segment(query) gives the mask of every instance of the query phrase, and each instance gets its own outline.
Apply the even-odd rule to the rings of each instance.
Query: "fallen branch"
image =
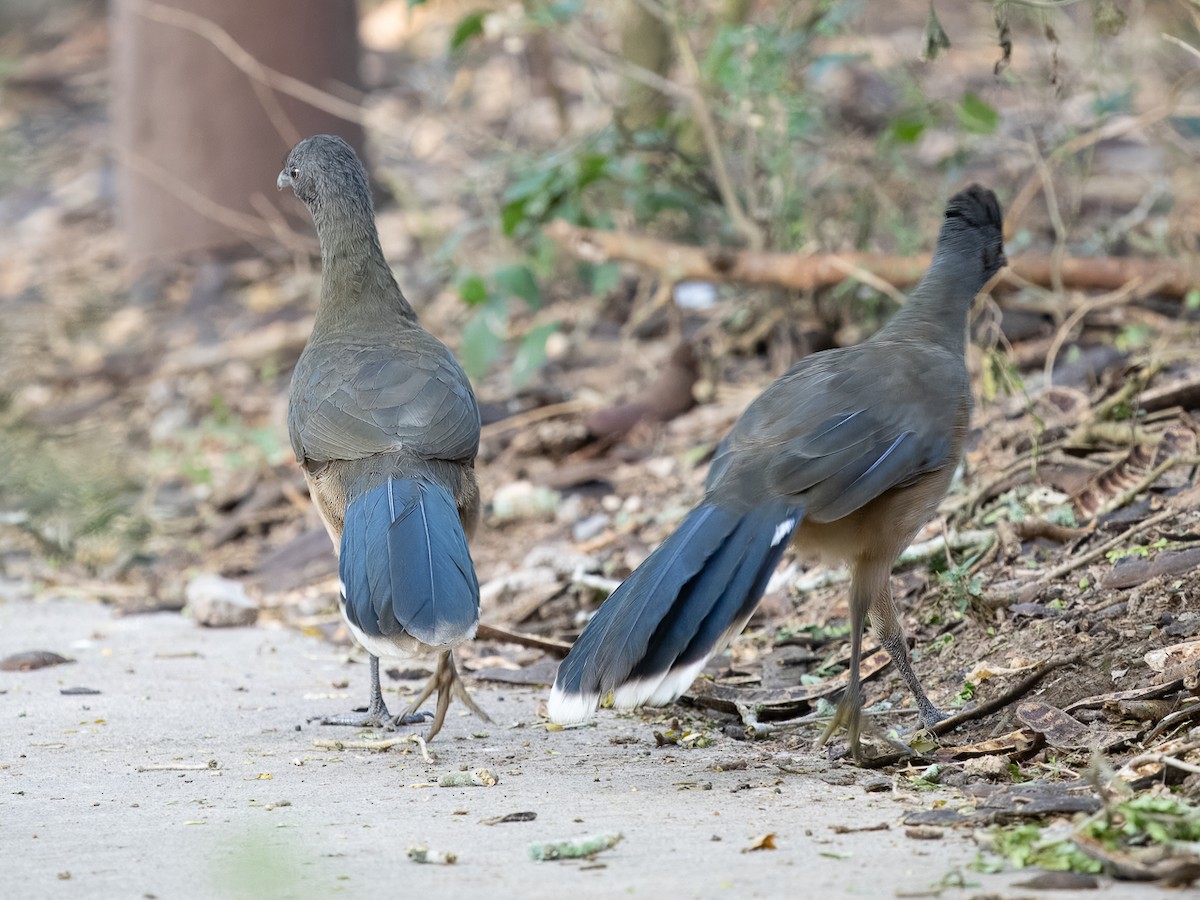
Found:
[[[1076,663],[1081,657],[1080,653],[1050,660],[1002,693],[969,709],[960,712],[940,721],[927,730],[939,736],[948,732],[969,721],[982,718],[1007,706],[1026,695],[1054,670]],[[893,753],[870,758],[862,762],[863,768],[878,768],[894,764],[910,756],[906,753]]]
[[[1018,602],[1030,599],[1036,595],[1037,589],[1056,581],[1079,568],[1090,563],[1103,556],[1110,550],[1131,539],[1139,533],[1179,514],[1179,510],[1169,505],[1167,508],[1144,520],[1135,523],[1113,538],[1082,554],[1042,574],[1022,587],[1010,600]]]
[[[571,648],[570,643],[514,631],[482,623],[477,626],[476,638],[480,640],[489,640],[520,645],[535,649],[539,649],[559,658],[565,657]]]
[[[545,233],[577,258],[594,263],[617,260],[639,264],[656,271],[672,282],[696,280],[730,283],[767,284],[807,291],[841,284],[858,269],[896,287],[910,287],[917,282],[931,263],[928,255],[909,257],[856,253],[803,255],[684,245],[640,235],[583,228],[558,219],[548,226]],[[1061,280],[1065,289],[1116,291],[1135,279],[1159,283],[1159,293],[1180,297],[1200,284],[1200,272],[1180,261],[1106,257],[1068,258],[1061,260]],[[1048,256],[1022,256],[1010,260],[1008,271],[1017,278],[1046,288],[1053,283],[1054,261]]]
[[[1052,671],[1076,663],[1080,658],[1079,653],[1048,661],[1004,692],[977,705],[940,721],[929,729],[934,735],[942,735],[969,721],[984,717],[1018,700],[1031,690]]]

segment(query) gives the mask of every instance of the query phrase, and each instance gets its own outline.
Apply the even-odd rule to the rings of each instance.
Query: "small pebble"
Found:
[[[866,779],[863,783],[863,788],[866,793],[876,793],[889,792],[892,788],[892,781],[889,777],[883,776],[874,776]]]
[[[1010,773],[1008,757],[997,755],[986,755],[967,759],[962,764],[963,772],[968,775],[981,776],[991,779],[1008,779]]]
[[[577,543],[583,543],[599,535],[609,524],[610,518],[606,513],[599,512],[577,522],[572,528],[572,538]]]
[[[258,618],[259,608],[248,596],[242,583],[213,574],[203,574],[194,578],[188,583],[185,592],[189,614],[197,624],[209,627],[232,627],[253,625]]]
[[[905,829],[905,834],[907,838],[918,840],[940,840],[944,838],[944,833],[942,829],[926,826],[912,826]]]

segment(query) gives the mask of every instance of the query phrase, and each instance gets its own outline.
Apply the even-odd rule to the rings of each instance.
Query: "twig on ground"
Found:
[[[1171,457],[1147,474],[1134,485],[1100,510],[1095,517],[1102,516],[1121,508],[1132,501],[1137,495],[1151,487],[1162,475],[1179,466],[1195,466],[1200,465],[1200,456]]]
[[[929,729],[934,735],[942,735],[965,723],[988,715],[1011,704],[1029,692],[1052,671],[1076,663],[1081,657],[1080,653],[1050,660],[1032,672],[998,696],[989,699],[968,710],[964,710],[937,723]]]
[[[571,648],[570,643],[509,630],[496,626],[481,623],[478,627],[476,633],[476,639],[497,641],[515,644],[541,650],[560,658],[565,657]]]
[[[1143,745],[1152,741],[1181,722],[1200,717],[1200,700],[1165,716],[1142,738]]]
[[[1157,764],[1174,767],[1186,772],[1194,774],[1200,774],[1200,765],[1188,763],[1171,755],[1163,753],[1145,753],[1131,759],[1125,766],[1131,770],[1146,764]]]
[[[1025,695],[1035,687],[1052,671],[1076,663],[1081,657],[1081,653],[1048,661],[999,695],[940,721],[928,729],[932,733],[940,736],[967,722],[984,717],[1011,704]],[[906,758],[907,754],[899,752],[874,757],[864,761],[863,766],[867,768],[879,768],[897,763]]]
[[[1053,371],[1059,352],[1075,327],[1090,314],[1101,309],[1124,304],[1134,297],[1142,297],[1154,292],[1157,287],[1158,279],[1147,283],[1138,276],[1116,290],[1087,301],[1072,313],[1058,328],[1047,352],[1043,369],[1045,384],[1049,387],[1053,382]]]
[[[1142,521],[1135,523],[1110,540],[1044,573],[1022,588],[1022,593],[1029,589],[1031,585],[1041,585],[1055,580],[1101,557],[1111,549],[1123,543],[1142,531],[1180,514],[1177,509],[1170,507]]]
[[[403,736],[378,740],[361,739],[357,740],[344,740],[315,738],[312,745],[321,749],[336,750],[359,750],[386,751],[396,746],[414,743],[418,745],[422,757],[425,762],[432,763],[435,759],[428,749],[425,739],[420,734],[411,734]]]
[[[179,772],[202,771],[217,771],[221,768],[216,760],[211,760],[206,763],[200,764],[183,764],[179,763],[139,765],[135,767],[135,771],[140,773],[149,772]]]

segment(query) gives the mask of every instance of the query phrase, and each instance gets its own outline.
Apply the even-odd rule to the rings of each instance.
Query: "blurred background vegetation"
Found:
[[[742,251],[917,253],[930,248],[944,197],[970,179],[994,186],[1007,206],[1036,175],[1048,186],[1010,215],[1009,256],[1031,248],[1080,255],[1179,257],[1196,251],[1197,19],[1195,0],[895,0],[663,0],[476,2],[469,0],[298,0],[163,2],[156,0],[11,0],[0,12],[0,308],[5,339],[0,348],[0,514],[14,547],[6,565],[23,572],[31,559],[73,562],[114,582],[153,561],[152,593],[176,596],[171,572],[216,554],[223,572],[251,573],[261,552],[296,537],[306,512],[282,431],[285,383],[308,330],[318,274],[312,230],[295,201],[272,188],[279,162],[296,138],[316,130],[338,131],[363,148],[374,178],[384,250],[426,324],[456,349],[476,384],[489,422],[546,403],[610,404],[651,381],[680,337],[703,348],[694,398],[712,401],[727,383],[775,374],[803,353],[867,335],[894,303],[887,286],[853,279],[817,292],[712,285],[681,307],[669,265],[655,272],[571,255],[545,231],[552,221]],[[1061,322],[1062,291],[1030,288],[1037,318]],[[1115,336],[1133,348],[1150,344],[1158,332],[1136,320],[1120,323]],[[1025,362],[1008,356],[989,382],[1012,389]],[[528,472],[523,462],[492,483]]]

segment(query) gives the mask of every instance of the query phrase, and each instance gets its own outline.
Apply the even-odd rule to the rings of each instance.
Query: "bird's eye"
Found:
[[[299,178],[300,174],[299,168],[295,166],[291,166],[289,170],[289,176],[293,179]]]

